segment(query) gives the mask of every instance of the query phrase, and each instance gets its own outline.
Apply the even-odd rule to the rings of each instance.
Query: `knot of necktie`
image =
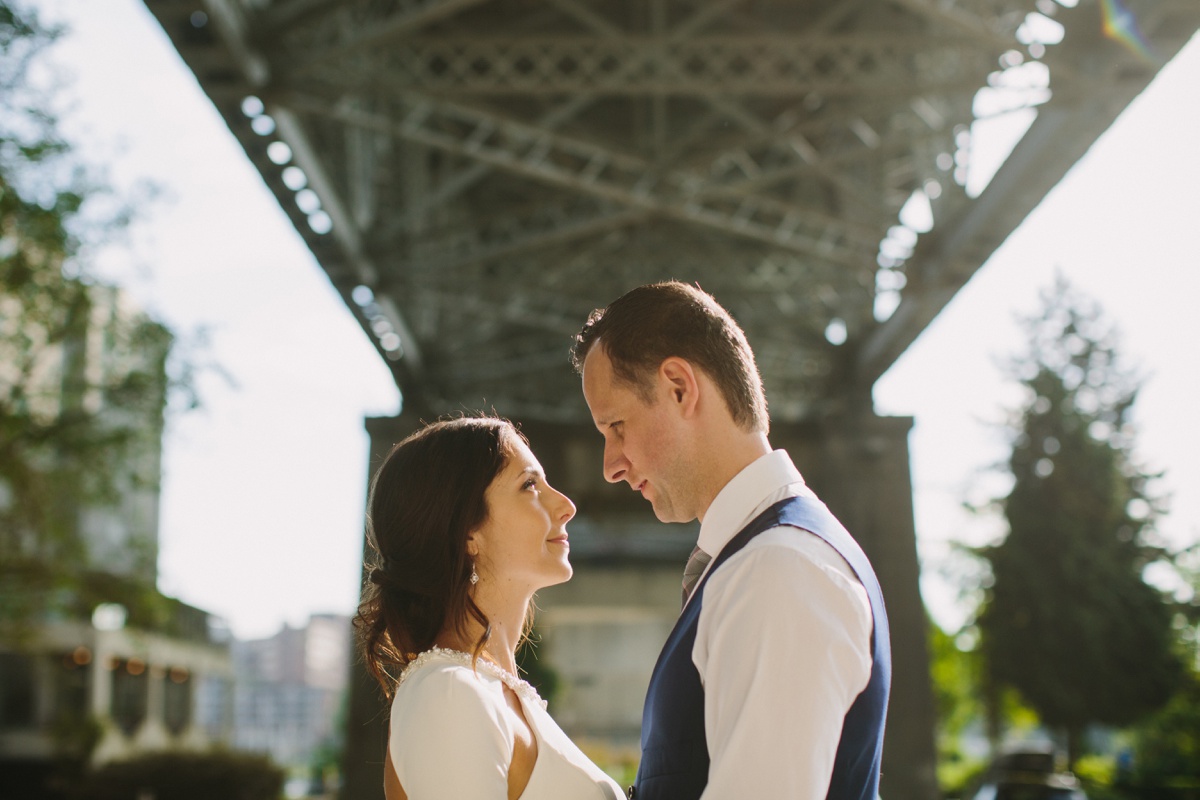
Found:
[[[705,568],[711,559],[710,555],[697,546],[692,552],[684,568],[682,583],[682,600],[685,605],[696,585]]]

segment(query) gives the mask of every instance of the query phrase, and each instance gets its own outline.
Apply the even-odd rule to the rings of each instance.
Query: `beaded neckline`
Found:
[[[536,689],[526,681],[517,677],[493,662],[482,657],[474,660],[473,655],[457,650],[435,646],[419,654],[407,664],[399,677],[397,686],[403,683],[410,674],[436,659],[449,660],[466,667],[481,671],[499,680],[520,698],[529,703],[539,705],[544,711],[548,703],[541,698]]]

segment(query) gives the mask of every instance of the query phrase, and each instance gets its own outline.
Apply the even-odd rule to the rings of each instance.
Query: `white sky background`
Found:
[[[357,599],[367,447],[363,416],[395,413],[399,398],[388,371],[141,0],[38,0],[32,5],[73,29],[52,51],[74,106],[63,116],[85,159],[108,165],[110,181],[120,188],[148,179],[164,189],[164,197],[148,205],[133,232],[133,248],[103,253],[103,272],[127,286],[136,299],[180,333],[207,327],[212,341],[205,355],[233,376],[233,385],[211,372],[201,382],[205,408],[174,420],[166,442],[159,585],[165,592],[226,618],[240,638],[270,635],[284,622],[301,625],[313,612],[351,612]],[[1160,527],[1178,543],[1200,539],[1200,429],[1195,416],[1200,360],[1200,254],[1200,39],[1191,42],[984,267],[875,388],[878,411],[916,417],[910,442],[925,596],[937,620],[955,627],[965,615],[946,572],[948,540],[979,541],[999,529],[962,512],[961,503],[987,490],[979,471],[1004,457],[1007,448],[995,424],[1015,399],[998,363],[1023,347],[1014,314],[1032,312],[1058,269],[1079,289],[1099,301],[1124,333],[1124,353],[1148,375],[1136,412],[1140,432],[1138,452],[1150,467],[1168,471],[1163,488],[1173,494],[1172,512]]]

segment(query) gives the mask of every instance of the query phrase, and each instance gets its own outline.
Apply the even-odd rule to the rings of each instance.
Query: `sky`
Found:
[[[110,185],[130,194],[149,181],[160,193],[143,204],[125,243],[89,253],[101,274],[125,287],[138,304],[176,330],[198,365],[202,408],[171,418],[165,444],[159,567],[161,590],[225,619],[239,638],[267,637],[285,624],[302,625],[312,613],[351,613],[357,600],[368,445],[363,416],[395,414],[401,401],[387,369],[141,0],[35,0],[46,20],[66,23],[71,31],[53,48],[46,78],[64,85],[63,127],[84,160],[104,166]],[[1197,37],[1178,55],[982,268],[874,388],[877,411],[914,417],[910,445],[923,594],[936,620],[953,630],[968,618],[961,563],[952,556],[951,542],[980,543],[1003,532],[1001,522],[964,512],[963,501],[979,501],[1001,486],[987,470],[1007,453],[999,422],[1019,398],[1001,363],[1024,346],[1016,317],[1033,313],[1058,273],[1100,305],[1123,333],[1122,350],[1146,379],[1135,411],[1138,456],[1148,468],[1166,472],[1159,488],[1173,499],[1159,529],[1177,546],[1200,540],[1200,432],[1193,399],[1200,395],[1200,254],[1200,42]]]

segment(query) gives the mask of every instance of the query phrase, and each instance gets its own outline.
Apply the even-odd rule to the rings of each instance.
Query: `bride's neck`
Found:
[[[491,601],[480,592],[475,598],[475,602],[491,623],[491,633],[483,649],[484,654],[502,668],[514,675],[518,675],[515,657],[516,649],[519,644],[531,597],[519,602],[502,603]],[[477,644],[484,633],[484,627],[472,617],[468,616],[461,632],[449,628],[443,629],[436,640],[436,645],[469,653],[473,653]]]

